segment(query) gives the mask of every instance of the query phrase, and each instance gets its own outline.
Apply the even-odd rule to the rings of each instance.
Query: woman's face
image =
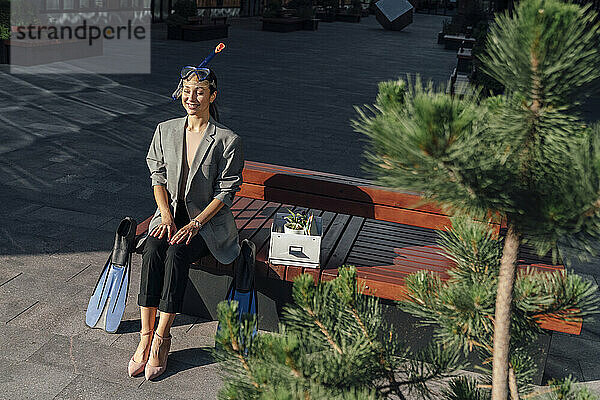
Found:
[[[209,85],[207,81],[198,81],[197,77],[193,76],[192,78],[184,81],[181,99],[183,105],[186,110],[188,115],[207,116],[209,115],[209,107],[211,102],[215,100],[217,93],[216,91],[210,94]]]

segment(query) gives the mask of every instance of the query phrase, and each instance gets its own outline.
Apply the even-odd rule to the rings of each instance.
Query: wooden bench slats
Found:
[[[375,248],[370,246],[367,247],[359,246],[355,243],[354,247],[352,249],[351,254],[368,254],[383,258],[387,260],[391,260],[395,257],[395,253],[390,249]]]
[[[388,246],[384,244],[376,243],[363,242],[360,237],[360,233],[359,231],[359,236],[356,241],[355,243],[355,247],[360,248],[373,249],[378,250],[382,250],[388,252],[388,251],[395,255],[393,249],[392,249]]]
[[[412,256],[419,257],[423,257],[427,258],[440,260],[445,261],[449,258],[442,254],[441,255],[442,251],[441,247],[433,245],[426,245],[424,246],[411,246],[400,248],[394,248],[394,252],[399,256],[408,257]]]
[[[419,245],[426,244],[432,245],[436,242],[415,239],[409,236],[402,237],[398,237],[375,235],[370,232],[361,231],[356,243],[364,247],[377,246],[386,246],[392,250],[395,248],[401,248],[422,247]]]
[[[259,232],[259,230],[263,228],[267,222],[271,221],[275,213],[279,208],[279,204],[271,202],[266,202],[263,206],[254,216],[244,227],[243,229],[239,231],[240,240],[248,239],[252,240],[255,234]],[[268,227],[270,230],[270,222]]]
[[[428,237],[432,237],[437,238],[438,230],[436,230],[419,226],[405,225],[398,223],[386,221],[382,221],[370,219],[365,220],[365,229],[372,228],[381,229],[389,232],[406,233],[422,236]]]
[[[537,320],[540,325],[543,329],[565,333],[569,334],[580,335],[582,330],[582,320],[578,319],[571,321],[565,321],[558,318],[550,317],[541,317],[537,319]]]
[[[243,230],[246,225],[259,213],[268,202],[260,200],[255,200],[235,216],[235,220],[238,231]]]
[[[381,246],[390,245],[388,246],[393,247],[397,245],[403,246],[409,248],[415,247],[415,243],[404,243],[384,242],[380,242],[375,245]],[[366,242],[358,242],[356,243],[360,246],[359,249],[353,249],[353,251],[351,252],[357,251],[361,248],[371,248],[374,244]],[[423,256],[427,256],[427,258],[435,257],[432,255],[430,257],[428,253],[427,255],[423,255]],[[393,258],[397,256],[397,254],[392,251],[392,253],[394,253],[392,257]],[[410,252],[405,255],[410,255]]]
[[[350,216],[343,214],[336,214],[333,220],[328,224],[328,228],[321,242],[321,255],[320,262],[321,266],[326,266],[334,251],[332,251],[335,247],[350,220]]]
[[[347,265],[355,265],[353,266],[359,265],[366,266],[370,267],[378,265],[378,263],[369,258],[370,259],[364,259],[360,257],[356,257],[351,255],[350,254],[346,262]]]
[[[397,228],[393,230],[382,225],[380,226],[368,225],[363,228],[361,235],[370,236],[378,238],[393,238],[394,240],[401,239],[409,239],[422,241],[419,243],[432,244],[436,244],[439,239],[438,231],[429,228],[427,231],[410,229],[414,227],[407,225],[398,224]]]
[[[362,234],[376,237],[391,238],[395,240],[398,239],[402,240],[403,239],[408,240],[408,239],[420,241],[422,243],[438,243],[439,235],[433,231],[430,233],[409,231],[408,229],[394,231],[390,230],[382,229],[378,227],[371,226],[367,226],[362,230]]]
[[[325,267],[325,269],[334,268],[344,264],[350,250],[355,241],[359,231],[364,221],[364,218],[352,216],[338,243],[334,250]]]
[[[231,210],[234,216],[235,217],[249,205],[253,200],[254,199],[246,198],[236,198],[238,197],[234,198],[234,202],[231,208]]]

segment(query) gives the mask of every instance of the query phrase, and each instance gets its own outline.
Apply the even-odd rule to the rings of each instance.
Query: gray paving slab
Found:
[[[590,381],[600,381],[600,362],[596,361],[597,362],[592,362],[580,361],[580,365],[584,379],[583,380],[587,382]],[[598,360],[598,357],[595,358]]]
[[[33,300],[20,294],[18,295],[9,295],[3,294],[0,300],[0,323],[5,324],[11,321],[16,318],[21,314],[31,308],[36,306],[39,300]]]
[[[579,338],[586,339],[600,343],[600,315],[596,315],[584,320],[582,327],[582,332]]]
[[[110,219],[109,217],[86,213],[45,206],[34,211],[29,214],[29,218],[47,221],[59,224],[66,224],[86,228],[96,228],[106,223]]]
[[[28,253],[31,254],[51,254],[59,250],[64,244],[62,241],[55,239],[46,237],[20,234],[10,231],[4,227],[0,227],[0,254]]]
[[[35,306],[30,308],[8,322],[11,326],[27,328],[38,331],[45,331],[65,335],[78,335],[88,328],[85,325],[85,313],[90,295],[90,290],[86,287],[79,287],[72,285],[64,285],[62,290],[58,290],[46,298],[39,301]]]
[[[579,361],[569,358],[560,357],[550,354],[549,354],[547,358],[543,380],[544,383],[552,379],[562,379],[570,376],[579,381],[583,381],[584,378]]]
[[[7,283],[1,287],[2,293],[8,293],[21,294],[26,293],[29,297],[39,299],[38,295],[42,295],[60,288],[71,277],[87,265],[84,259],[79,259],[72,254],[68,253],[58,253],[46,255],[38,255],[32,263],[16,267],[18,271],[22,272],[22,275]],[[8,259],[1,263],[8,268],[11,264]]]
[[[3,268],[0,264],[0,287],[8,283],[12,280],[18,277],[22,272],[17,271],[10,269],[11,270]]]
[[[572,336],[565,334],[554,332],[552,336],[551,345],[549,351],[549,355],[565,358],[573,359],[581,361],[596,362],[598,359],[598,352],[600,349],[600,342],[595,341]]]
[[[2,375],[0,382],[0,399],[7,400],[44,400],[51,399],[63,390],[75,376],[72,372],[46,365],[30,361],[23,362],[8,362],[3,364]]]
[[[23,362],[37,351],[46,343],[50,340],[52,334],[47,331],[32,330],[0,323],[0,359],[12,361]]]
[[[78,132],[81,128],[77,125],[55,115],[44,113],[33,113],[24,103],[22,106],[3,110],[0,117],[5,122],[23,130],[23,136],[30,135],[35,139],[44,138]],[[47,160],[44,158],[40,158],[41,161]]]
[[[136,400],[150,400],[147,394],[137,388],[125,388],[118,384],[82,375],[78,375],[55,396],[52,400],[70,400],[74,399],[87,400],[121,399]]]
[[[129,183],[124,182],[118,186],[113,184],[105,188],[94,184],[74,182],[81,178],[74,174],[67,174],[52,182],[52,187],[41,193],[39,187],[31,182],[24,186],[18,181],[12,181],[8,183],[6,196],[10,194],[23,202],[29,202],[87,213],[92,213],[103,216],[118,217],[136,212],[140,213],[144,209],[151,210],[153,205],[150,200],[152,195],[149,179],[144,179],[143,184],[138,183],[139,190],[128,190]],[[86,196],[81,194],[92,189]]]
[[[147,381],[139,388],[157,397],[160,395],[165,396],[175,395],[187,398],[200,398],[208,400],[216,399],[218,390],[221,388],[223,380],[222,372],[218,366],[213,365],[195,366],[174,360],[170,360],[167,365],[167,369],[164,374],[155,381]]]
[[[127,365],[132,353],[115,347],[106,347],[93,342],[83,340],[78,338],[60,335],[53,335],[47,343],[38,351],[29,357],[28,361],[62,370],[66,373],[83,375],[118,384],[125,388],[135,388],[142,382],[130,378],[127,374]]]

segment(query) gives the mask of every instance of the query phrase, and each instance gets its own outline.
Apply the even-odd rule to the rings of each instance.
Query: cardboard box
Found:
[[[322,233],[322,218],[314,215],[310,235],[289,233],[284,233],[285,217],[290,214],[284,213],[276,213],[274,220],[271,227],[271,232],[269,252],[269,262],[274,264],[300,266],[304,267],[317,268],[319,267]]]

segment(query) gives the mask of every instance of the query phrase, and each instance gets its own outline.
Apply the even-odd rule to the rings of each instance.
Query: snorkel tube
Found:
[[[214,58],[216,54],[220,52],[225,48],[225,44],[221,42],[215,48],[212,53],[205,58],[196,68],[205,68],[208,63]],[[173,92],[172,97],[173,101],[179,98],[181,94],[183,86],[183,78],[180,77],[180,80],[177,89]]]
[[[200,68],[204,67],[214,58],[216,54],[220,52],[225,48],[225,44],[221,42],[216,47],[213,52],[202,61],[198,66],[198,68]]]

